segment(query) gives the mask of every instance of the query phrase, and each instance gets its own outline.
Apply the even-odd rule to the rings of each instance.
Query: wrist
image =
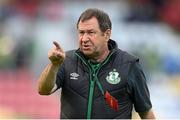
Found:
[[[57,73],[60,67],[60,64],[54,64],[50,63],[49,65],[52,72],[53,72]]]

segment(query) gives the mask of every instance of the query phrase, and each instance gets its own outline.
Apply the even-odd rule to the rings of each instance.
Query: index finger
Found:
[[[61,49],[61,48],[58,42],[57,41],[53,41],[53,43],[56,47],[57,49]]]

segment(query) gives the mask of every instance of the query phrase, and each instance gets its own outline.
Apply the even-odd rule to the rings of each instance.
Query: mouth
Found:
[[[89,45],[82,45],[82,49],[85,50],[87,50],[91,48],[91,46]]]

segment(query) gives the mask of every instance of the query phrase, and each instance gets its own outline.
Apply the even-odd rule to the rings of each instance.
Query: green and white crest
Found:
[[[109,82],[111,84],[118,84],[121,80],[121,79],[118,72],[117,73],[116,69],[112,69],[114,70],[108,73],[110,74],[106,77],[107,82]]]

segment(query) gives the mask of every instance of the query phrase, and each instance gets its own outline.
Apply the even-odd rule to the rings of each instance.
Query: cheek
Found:
[[[80,40],[82,40],[82,36],[79,35],[78,38]]]
[[[78,44],[81,49],[82,43],[79,39]]]
[[[103,49],[106,45],[106,41],[102,41],[104,40],[96,42],[96,46],[100,49]]]
[[[81,44],[82,42],[82,37],[78,37],[78,43]]]

